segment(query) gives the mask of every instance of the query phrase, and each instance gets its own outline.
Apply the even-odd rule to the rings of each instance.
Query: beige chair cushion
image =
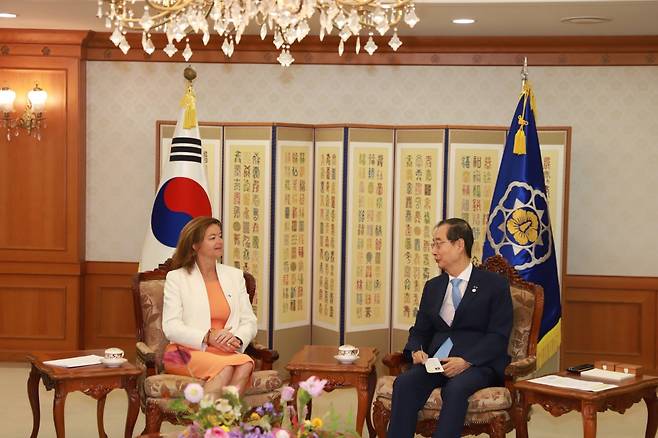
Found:
[[[510,355],[512,362],[524,359],[527,355],[530,331],[534,309],[535,297],[531,292],[512,286],[511,291],[513,307],[514,322],[508,346],[508,354]]]
[[[488,387],[474,393],[468,400],[467,422],[483,422],[482,418],[487,416],[479,415],[498,411],[504,411],[510,408],[512,403],[511,396],[507,388],[503,387]],[[390,409],[393,384],[396,376],[385,376],[378,379],[375,392],[374,400],[379,399],[387,409]],[[419,419],[430,418],[437,418],[442,406],[441,389],[437,388],[431,394],[423,409],[419,413]]]
[[[150,398],[171,398],[184,397],[183,391],[187,384],[194,383],[204,384],[204,380],[196,379],[191,377],[171,374],[158,374],[146,378],[144,386],[145,394]],[[253,385],[245,391],[245,396],[270,393],[278,389],[282,386],[282,381],[277,371],[273,370],[267,370],[263,371],[255,371],[253,374]]]
[[[271,392],[281,388],[282,382],[280,375],[276,370],[263,370],[253,372],[253,378],[252,385],[245,392],[246,396]]]

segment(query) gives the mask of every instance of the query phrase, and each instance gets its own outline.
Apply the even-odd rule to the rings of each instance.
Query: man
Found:
[[[433,230],[432,253],[443,274],[426,282],[414,326],[410,328],[408,341],[404,349],[405,359],[414,363],[408,370],[396,378],[393,389],[391,415],[388,432],[389,438],[413,438],[418,414],[435,388],[441,387],[442,407],[433,438],[457,438],[461,436],[470,396],[478,390],[490,386],[500,386],[504,378],[504,369],[511,362],[507,350],[513,319],[513,311],[509,285],[506,279],[496,274],[473,267],[471,263],[471,251],[474,238],[470,225],[462,219],[454,218],[441,221]],[[428,373],[423,363],[430,357],[437,357],[443,365],[444,373]]]

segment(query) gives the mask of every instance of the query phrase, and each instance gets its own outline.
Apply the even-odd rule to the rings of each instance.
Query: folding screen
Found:
[[[346,249],[345,294],[345,319],[344,336],[345,342],[356,345],[369,345],[381,351],[388,351],[390,334],[391,260],[392,251],[393,201],[394,129],[372,129],[350,128],[348,132],[348,168],[345,180],[347,187]]]
[[[344,143],[346,128],[325,128],[317,127],[315,131],[315,175],[313,227],[314,231],[313,254],[313,296],[312,343],[335,345],[341,343],[341,320],[343,316],[343,293],[342,282],[345,265],[344,248],[345,243],[343,231],[344,217],[346,212],[344,198],[344,167],[346,163]]]
[[[226,190],[223,201],[224,245],[224,255],[223,262],[249,272],[256,278],[257,294],[253,302],[254,310],[258,319],[258,341],[271,345],[271,308],[270,297],[272,246],[271,222],[273,205],[272,204],[272,126],[234,126],[224,128],[224,160],[225,164],[224,183]]]
[[[272,309],[274,313],[272,328],[273,332],[272,343],[280,354],[280,366],[285,365],[300,346],[311,343],[311,302],[312,244],[313,168],[313,128],[304,128],[279,126],[274,129],[276,140],[273,145],[275,160],[273,179],[274,241],[274,250],[270,262],[273,270],[272,293]],[[260,287],[261,292],[268,289]]]
[[[395,351],[403,348],[408,335],[408,328],[414,323],[425,281],[438,274],[438,268],[431,254],[432,232],[435,224],[443,218],[444,154],[444,129],[397,129],[396,134],[395,163],[394,218],[392,279],[392,320],[391,349]]]

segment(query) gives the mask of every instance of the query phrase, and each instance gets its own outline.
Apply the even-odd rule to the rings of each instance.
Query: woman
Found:
[[[248,355],[242,354],[257,333],[257,324],[246,289],[242,271],[217,262],[223,251],[221,221],[210,217],[196,217],[182,229],[173,259],[173,270],[167,274],[165,285],[162,326],[165,334],[171,343],[166,348],[163,362],[166,373],[186,375],[206,380],[205,391],[217,396],[225,385],[235,385],[242,394],[248,385],[255,363]]]

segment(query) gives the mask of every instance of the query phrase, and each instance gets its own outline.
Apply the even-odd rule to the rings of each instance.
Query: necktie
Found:
[[[453,278],[450,282],[452,286],[452,297],[453,305],[455,312],[460,303],[462,298],[459,286],[462,280],[458,278]],[[450,350],[452,349],[453,343],[449,336],[439,348],[433,357],[438,358],[442,358],[449,357]],[[454,321],[454,315],[453,317],[453,323]]]

